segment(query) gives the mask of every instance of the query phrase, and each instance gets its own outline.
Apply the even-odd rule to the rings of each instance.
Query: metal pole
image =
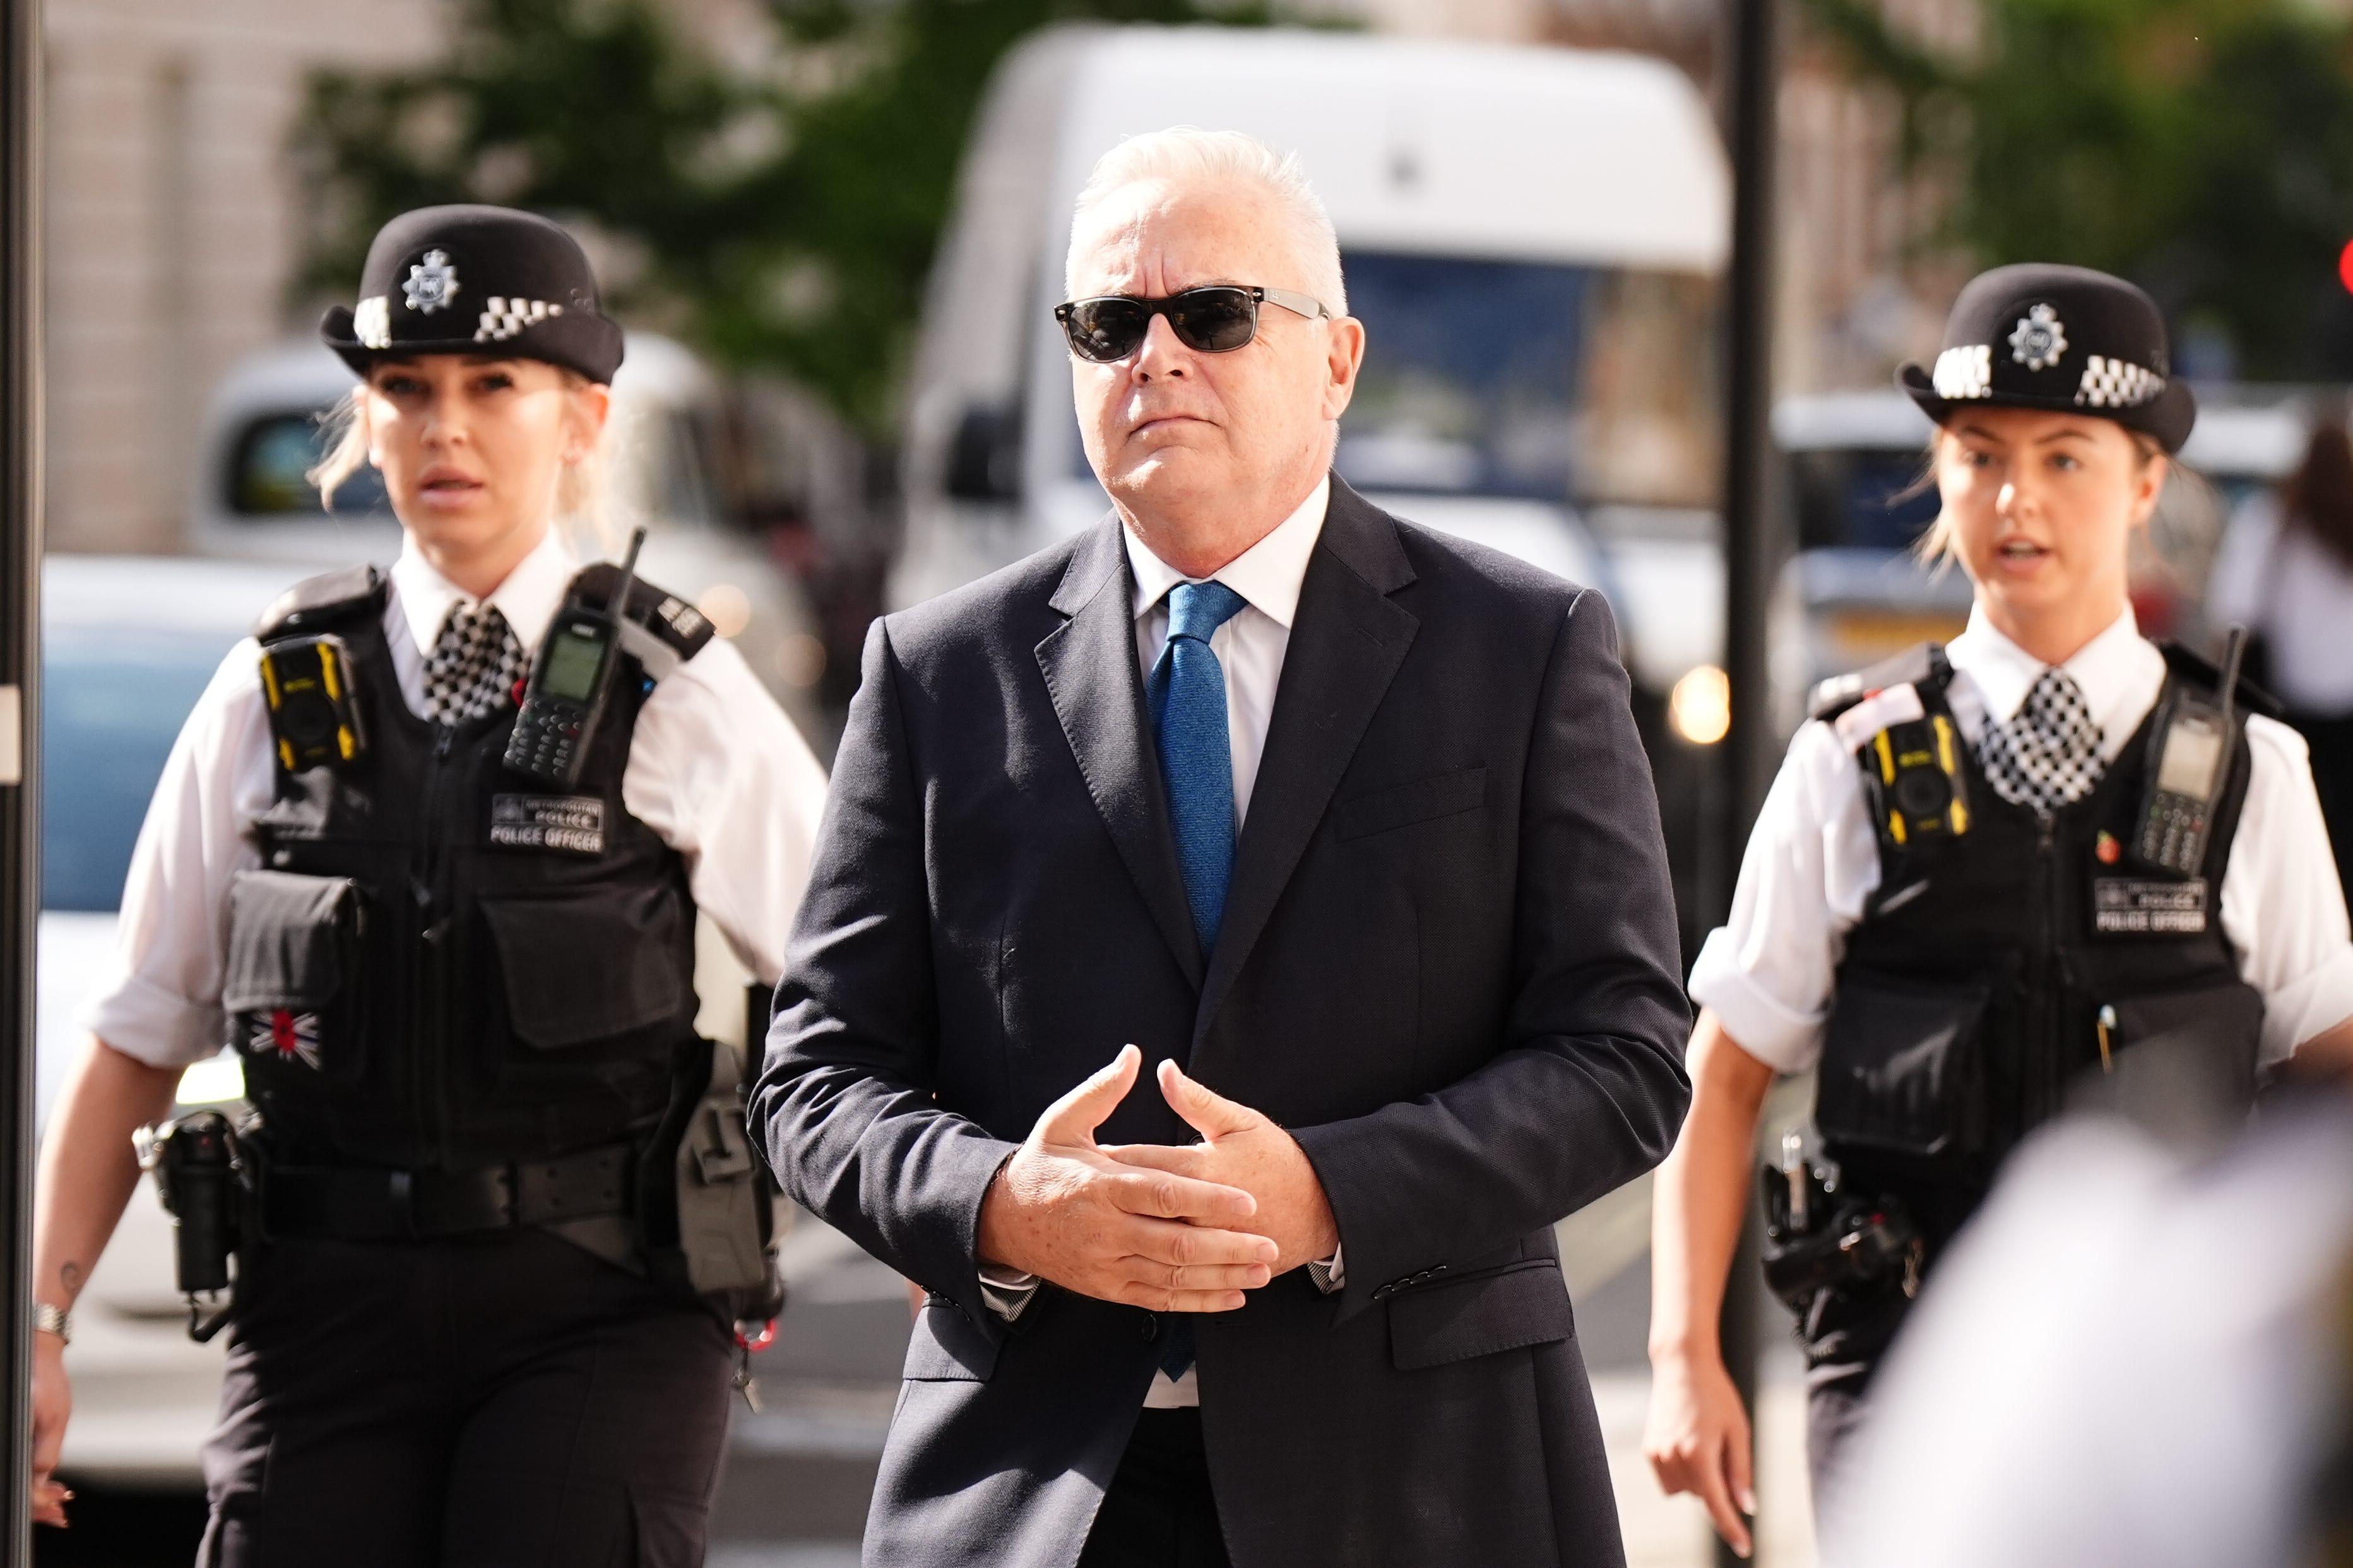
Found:
[[[1724,516],[1726,573],[1725,665],[1730,689],[1730,728],[1723,745],[1722,898],[1727,905],[1750,829],[1775,768],[1767,636],[1767,608],[1778,553],[1771,527],[1773,458],[1770,426],[1776,107],[1778,74],[1777,0],[1728,0],[1731,51],[1729,126],[1735,177],[1732,252],[1727,291],[1728,348]],[[1754,1412],[1762,1288],[1757,1256],[1757,1222],[1753,1211],[1727,1281],[1719,1333],[1726,1365],[1748,1408]],[[1719,1563],[1739,1561],[1719,1542]]]
[[[5,1098],[0,1098],[0,1225],[8,1265],[0,1306],[7,1365],[6,1408],[0,1432],[0,1548],[11,1568],[29,1563],[29,1281],[35,1038],[35,945],[38,910],[38,597],[42,492],[39,159],[40,0],[0,0],[0,1064],[5,1064]]]

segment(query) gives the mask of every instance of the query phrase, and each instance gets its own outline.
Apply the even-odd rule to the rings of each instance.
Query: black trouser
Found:
[[[219,1423],[203,1451],[212,1515],[199,1559],[203,1568],[424,1568],[427,1566],[691,1568],[701,1563],[727,1428],[733,1349],[723,1310],[671,1295],[542,1231],[521,1229],[478,1237],[413,1242],[278,1241],[254,1256],[231,1343]]]
[[[1861,1300],[1827,1293],[1817,1300],[1801,1330],[1807,1354],[1807,1447],[1812,1494],[1817,1508],[1838,1479],[1842,1449],[1860,1422],[1870,1384],[1911,1302],[1901,1292],[1889,1288]]]
[[[1096,1518],[1076,1568],[1229,1568],[1229,1563],[1212,1494],[1198,1409],[1141,1410],[1136,1426]]]

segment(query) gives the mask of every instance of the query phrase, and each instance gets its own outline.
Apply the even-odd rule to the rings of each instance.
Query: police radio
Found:
[[[2158,757],[2143,802],[2137,850],[2139,858],[2153,867],[2188,876],[2203,864],[2214,804],[2221,794],[2238,733],[2234,700],[2247,633],[2242,626],[2230,630],[2220,680],[2219,706],[2178,682],[2157,735]]]
[[[269,725],[280,763],[290,775],[322,764],[336,765],[353,762],[364,750],[364,736],[353,692],[349,653],[340,638],[330,634],[275,640],[264,646],[259,660]]]
[[[508,768],[565,789],[575,784],[610,690],[627,604],[646,530],[635,531],[617,582],[601,608],[568,601],[556,616],[532,669],[503,759]]]

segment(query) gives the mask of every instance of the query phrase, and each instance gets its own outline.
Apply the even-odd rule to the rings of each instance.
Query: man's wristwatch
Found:
[[[72,1321],[70,1310],[43,1302],[34,1302],[33,1307],[33,1328],[37,1331],[53,1334],[65,1343],[70,1343]]]

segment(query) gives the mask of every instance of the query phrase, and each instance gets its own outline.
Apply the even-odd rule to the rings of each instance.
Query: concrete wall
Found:
[[[317,65],[396,65],[428,54],[442,34],[439,0],[47,0],[49,546],[65,551],[168,551],[180,546],[193,437],[209,386],[237,355],[292,330],[285,285],[297,250],[297,184],[285,143],[308,71]]]

